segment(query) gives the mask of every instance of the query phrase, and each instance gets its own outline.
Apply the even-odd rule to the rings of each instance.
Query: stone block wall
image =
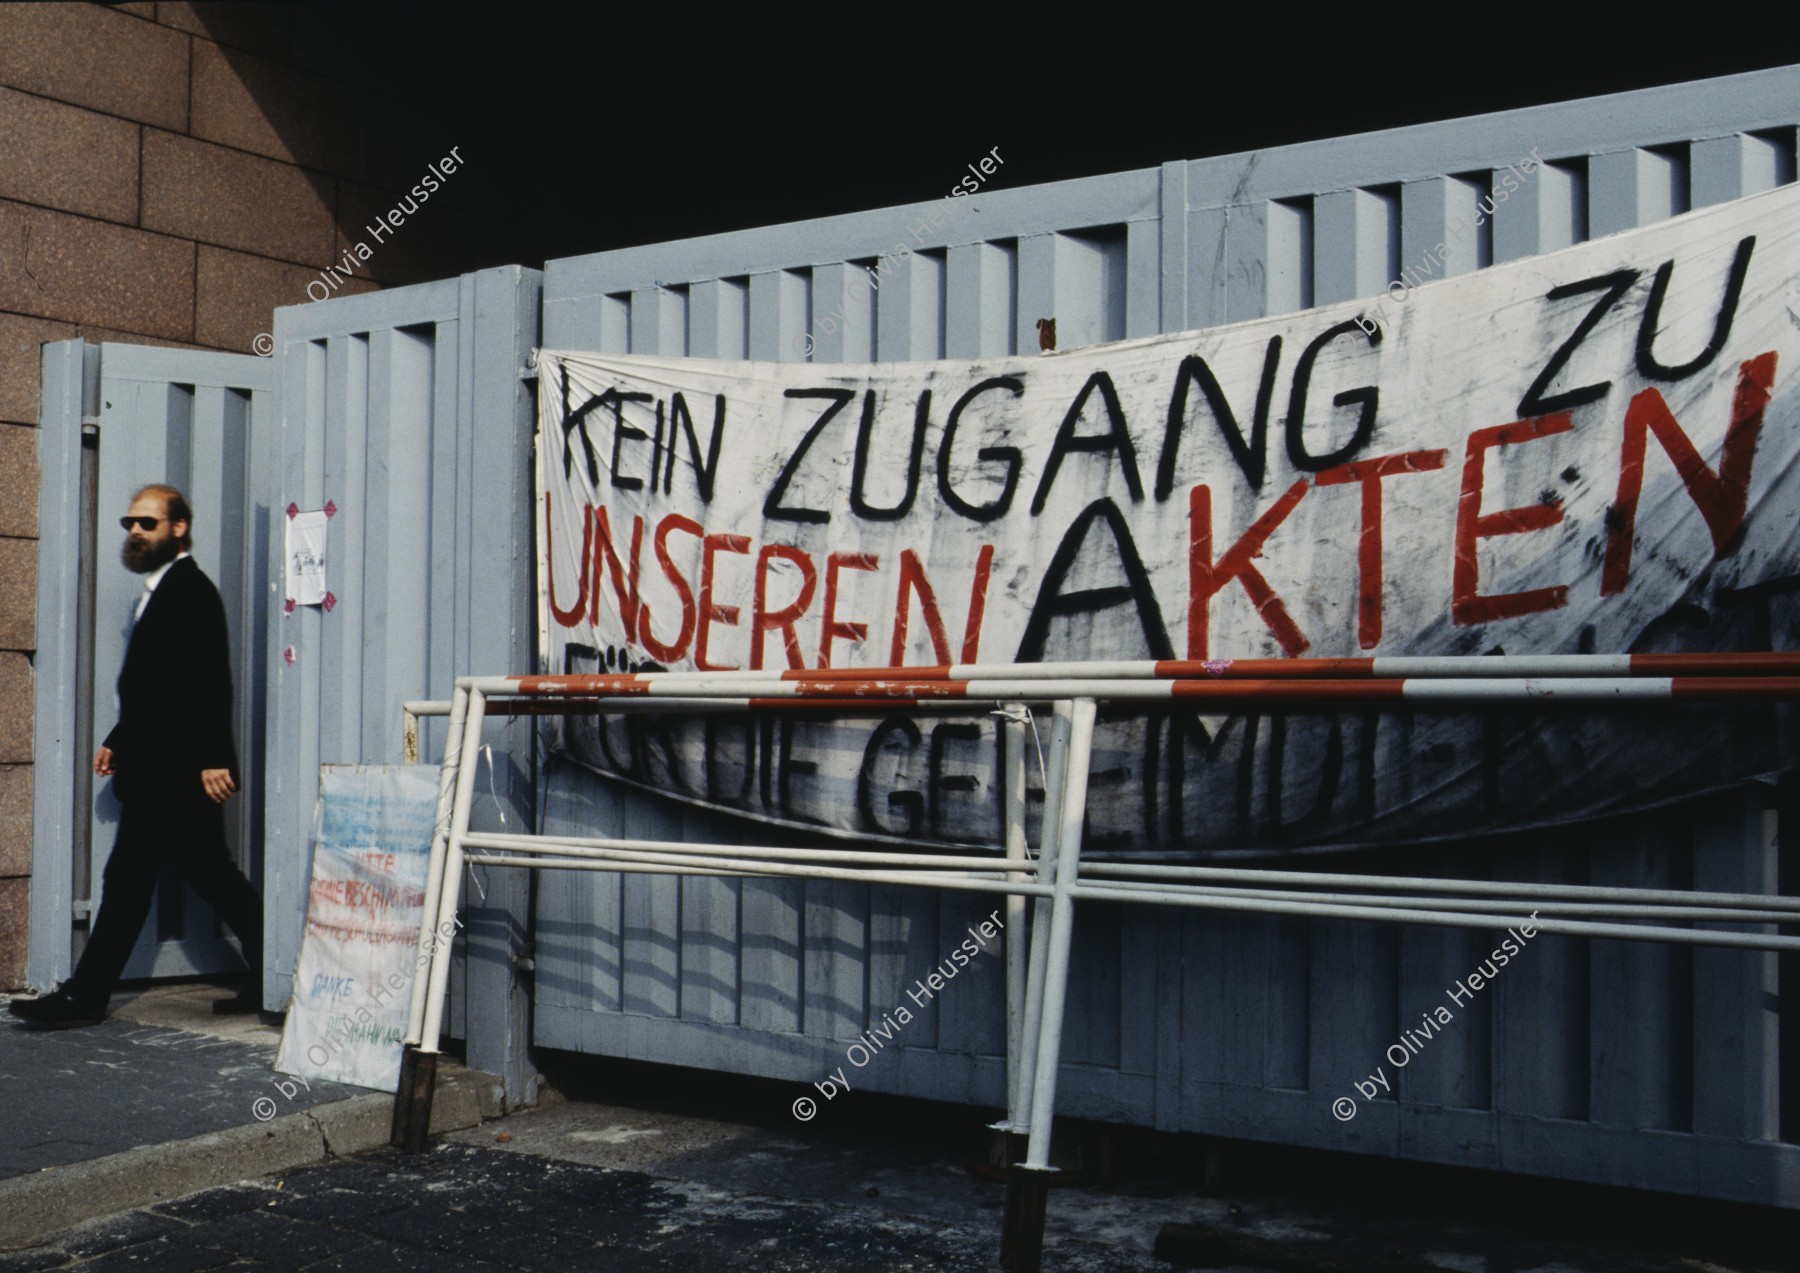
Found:
[[[368,235],[365,229],[459,141],[435,118],[430,104],[387,92],[369,68],[381,48],[345,49],[341,7],[280,3],[147,3],[0,3],[0,990],[21,986],[25,962],[31,859],[32,671],[38,518],[74,513],[37,508],[37,423],[40,345],[74,337],[252,353],[257,334],[273,331],[273,308],[308,301],[307,285]],[[520,258],[513,230],[466,211],[469,200],[451,179],[332,294],[443,277]]]

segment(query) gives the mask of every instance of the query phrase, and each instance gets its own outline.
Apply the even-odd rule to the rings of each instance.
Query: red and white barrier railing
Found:
[[[1004,895],[1010,935],[1025,932],[1026,898],[1035,902],[1028,957],[1007,941],[1007,1131],[1027,1140],[1026,1157],[1010,1178],[1005,1243],[1015,1269],[1035,1268],[1042,1235],[1049,1150],[1076,901],[1097,901],[1501,930],[1536,909],[1535,930],[1550,934],[1800,952],[1800,936],[1780,935],[1773,927],[1800,925],[1800,897],[1155,864],[1081,862],[1080,849],[1097,704],[1183,702],[1198,707],[1365,705],[1422,708],[1528,703],[1544,707],[1610,703],[1792,701],[1800,698],[1800,654],[1598,655],[1132,662],[773,672],[643,673],[460,678],[451,702],[406,704],[409,753],[420,715],[450,716],[421,928],[425,967],[414,983],[394,1127],[395,1143],[418,1148],[427,1124],[451,960],[434,934],[451,931],[465,866],[849,881]],[[1005,708],[1000,789],[1005,817],[1004,844],[995,851],[872,851],[470,832],[469,819],[482,726],[490,707],[505,713],[798,710],[861,713],[903,705],[942,709],[979,702]],[[1035,856],[1026,833],[1027,704],[1049,704],[1042,825]],[[1695,922],[1755,926],[1753,931],[1679,927]]]
[[[1636,676],[1800,676],[1800,654],[1777,652],[1424,656],[1046,662],[1029,664],[972,664],[866,668],[624,673],[627,678],[725,679],[791,681],[899,680],[914,681],[1038,680],[1183,680],[1329,678],[1344,679],[1446,677],[1460,678],[1611,677]]]

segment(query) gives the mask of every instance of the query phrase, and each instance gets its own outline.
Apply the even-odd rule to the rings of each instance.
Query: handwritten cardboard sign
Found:
[[[392,1091],[397,1083],[412,983],[418,966],[421,909],[438,797],[438,772],[431,766],[322,765],[307,920],[276,1068],[284,1073]]]

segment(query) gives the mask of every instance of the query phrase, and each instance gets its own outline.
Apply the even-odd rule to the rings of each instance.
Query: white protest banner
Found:
[[[275,1069],[283,1073],[392,1091],[397,1084],[413,976],[418,966],[421,911],[438,796],[438,774],[434,766],[321,766],[307,922]]]
[[[544,670],[807,668],[1043,660],[1796,648],[1800,502],[1800,190],[1790,187],[1417,289],[1401,304],[1347,303],[1264,320],[1034,357],[863,365],[778,364],[543,351],[540,360],[539,582]],[[1796,744],[1779,708],[1708,706],[1656,711],[1104,711],[1096,743],[1088,841],[1098,849],[1222,852],[1415,840],[1580,818],[1678,797],[1795,763]],[[561,747],[596,769],[687,800],[845,835],[992,843],[999,833],[994,720],[874,709],[862,720],[643,717],[569,724]]]

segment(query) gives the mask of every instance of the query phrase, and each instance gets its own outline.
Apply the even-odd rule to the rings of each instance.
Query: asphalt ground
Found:
[[[772,1273],[883,1270],[983,1270],[992,1266],[990,1233],[870,1208],[852,1209],[718,1189],[701,1184],[448,1143],[416,1158],[389,1151],[289,1174],[279,1181],[229,1187],[86,1226],[39,1250],[0,1257],[0,1271],[49,1269],[114,1270],[304,1269],[316,1273],[376,1270],[620,1270],[768,1270]],[[1055,1268],[1084,1271],[1166,1269],[1165,1263],[1092,1245],[1063,1245]]]
[[[21,1187],[116,1167],[156,1176],[137,1205],[93,1208],[86,1222],[39,1233],[0,1259],[0,1271],[49,1269],[570,1270],[590,1269],[953,1270],[995,1268],[1004,1192],[994,1167],[998,1146],[978,1111],[858,1093],[831,1102],[805,1122],[793,1115],[794,1084],[552,1054],[540,1057],[551,1086],[541,1106],[483,1123],[475,1113],[420,1156],[385,1149],[385,1097],[315,1092],[313,1109],[257,1126],[248,1104],[272,1082],[273,1028],[203,1014],[216,989],[191,987],[153,991],[112,1025],[18,1039],[0,1030],[0,1073],[28,1058],[34,1073],[62,1077],[62,1094],[87,1093],[79,1110],[6,1089],[4,1139],[44,1158],[102,1151],[117,1137],[140,1148],[0,1184],[0,1214]],[[1050,1195],[1044,1268],[1075,1271],[1172,1269],[1154,1250],[1166,1224],[1200,1226],[1212,1235],[1210,1267],[1319,1273],[1714,1273],[1800,1270],[1800,1222],[1790,1213],[1448,1169],[1062,1121],[1058,1160],[1073,1169]],[[232,1159],[206,1190],[182,1185],[181,1165],[219,1137],[274,1136],[285,1123],[312,1146],[303,1158]],[[238,1127],[146,1148],[146,1138],[222,1117]],[[125,1082],[116,1053],[159,1070],[168,1091]],[[361,1139],[333,1140],[330,1111],[360,1109]],[[140,1099],[163,1121],[129,1127]],[[169,1040],[169,1032],[229,1045]]]
[[[1047,1202],[1045,1269],[1171,1269],[1178,1265],[1155,1257],[1164,1226],[1179,1225],[1214,1235],[1208,1267],[1317,1273],[1698,1273],[1793,1273],[1800,1268],[1800,1217],[1776,1210],[1479,1171],[1115,1127],[1062,1117],[1054,1159],[1067,1171]],[[901,1216],[957,1240],[955,1254],[904,1267],[995,1268],[1004,1200],[997,1139],[984,1129],[981,1110],[861,1093],[838,1097],[803,1122],[790,1111],[797,1085],[650,1065],[553,1056],[542,1061],[565,1100],[445,1137],[447,1142],[683,1182],[731,1199],[822,1207],[841,1217]],[[886,1267],[878,1264],[793,1264],[794,1269]]]

